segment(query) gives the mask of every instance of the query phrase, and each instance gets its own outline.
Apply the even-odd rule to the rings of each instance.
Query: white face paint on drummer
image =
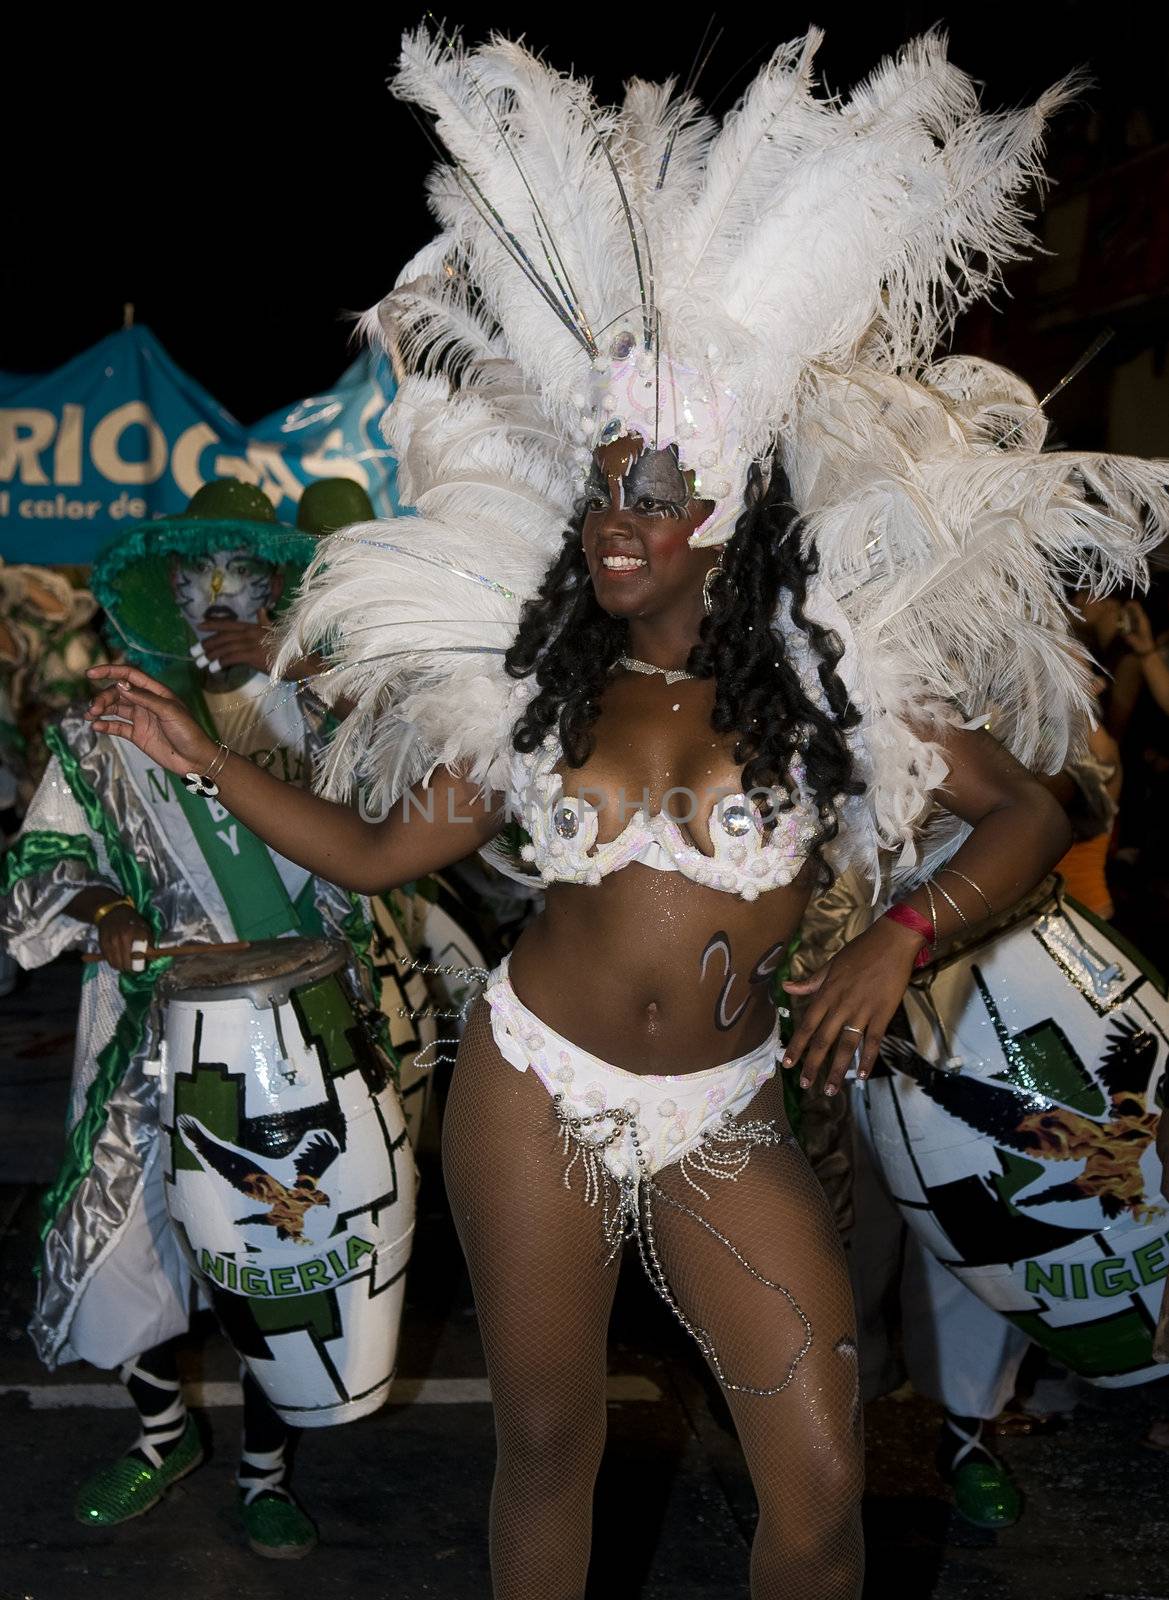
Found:
[[[257,560],[245,548],[217,552],[185,561],[174,568],[173,583],[176,603],[184,619],[199,638],[214,631],[216,624],[224,621],[256,623],[261,610],[278,599],[278,574],[270,564]]]

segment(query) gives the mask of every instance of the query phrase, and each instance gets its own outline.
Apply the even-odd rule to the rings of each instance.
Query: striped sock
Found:
[[[165,1355],[158,1351],[145,1352],[122,1366],[118,1372],[139,1413],[141,1432],[130,1453],[155,1469],[159,1468],[184,1435],[188,1414],[174,1362],[173,1353],[167,1349]]]

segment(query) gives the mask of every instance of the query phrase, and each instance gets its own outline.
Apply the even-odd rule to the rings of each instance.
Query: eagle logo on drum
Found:
[[[935,1066],[904,1039],[887,1037],[881,1050],[889,1062],[911,1077],[942,1108],[1002,1146],[1043,1162],[1082,1161],[1079,1175],[1026,1196],[1015,1196],[1015,1206],[1033,1208],[1086,1199],[1096,1199],[1104,1216],[1112,1220],[1127,1212],[1141,1222],[1164,1209],[1147,1203],[1140,1158],[1156,1136],[1159,1114],[1146,1108],[1145,1097],[1159,1042],[1130,1017],[1121,1016],[1115,1021],[1094,1076],[1107,1098],[1109,1115],[1093,1118],[1035,1091],[1025,1092]]]
[[[208,1132],[192,1115],[179,1116],[178,1128],[187,1145],[203,1162],[244,1195],[268,1207],[268,1211],[236,1219],[236,1226],[261,1225],[275,1227],[277,1239],[307,1245],[312,1242],[304,1237],[305,1214],[311,1207],[331,1205],[331,1197],[317,1186],[319,1178],[340,1154],[340,1147],[333,1135],[321,1129],[306,1137],[289,1158],[279,1164],[291,1168],[288,1184],[274,1172],[259,1166],[254,1154],[223,1143]]]

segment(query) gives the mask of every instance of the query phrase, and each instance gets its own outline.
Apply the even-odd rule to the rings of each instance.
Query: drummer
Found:
[[[1015,1524],[1023,1514],[1024,1498],[1003,1458],[992,1448],[990,1435],[1038,1431],[1076,1408],[1076,1380],[1049,1363],[1026,1408],[1016,1404],[1017,1384],[1032,1341],[1015,1323],[990,1306],[934,1256],[906,1226],[881,1177],[860,1085],[846,1100],[853,1124],[851,1141],[845,1126],[837,1137],[837,1159],[847,1170],[843,1184],[856,1204],[847,1206],[849,1266],[857,1305],[863,1389],[867,1401],[895,1387],[900,1377],[887,1326],[890,1302],[900,1299],[903,1365],[914,1389],[943,1408],[936,1464],[952,1488],[958,1513],[977,1526],[996,1530]],[[1119,777],[1115,743],[1099,724],[1086,729],[1083,750],[1058,774],[1042,780],[1064,806],[1087,855],[1077,861],[1075,844],[1056,867],[1062,874],[1077,869],[1064,888],[1100,917],[1112,915],[1103,869],[1103,851],[1115,814]],[[867,913],[862,887],[846,877],[838,882],[805,922],[800,957],[811,970]],[[815,1130],[830,1117],[814,1101],[804,1118]],[[1163,1438],[1158,1429],[1148,1442],[1169,1449],[1169,1428]],[[819,1175],[838,1170],[811,1153]]]
[[[193,1284],[164,1205],[156,1079],[146,1068],[157,1047],[151,992],[166,963],[147,958],[148,947],[185,942],[223,942],[326,933],[350,940],[356,970],[371,941],[368,904],[278,857],[208,797],[170,776],[126,742],[98,739],[78,710],[47,731],[53,758],[30,805],[22,835],[5,859],[0,934],[21,966],[37,967],[69,949],[98,950],[105,962],[86,966],[79,1014],[68,1142],[63,1169],[46,1196],[43,1262],[31,1335],[46,1366],[79,1359],[118,1372],[140,1414],[140,1435],[130,1450],[81,1485],[74,1509],[84,1523],[109,1527],[146,1511],[203,1458],[200,1437],[182,1399],[173,1346],[188,1326]],[[106,611],[115,648],[170,683],[218,737],[293,783],[308,782],[326,714],[300,681],[272,686],[267,679],[267,629],[314,552],[311,535],[281,526],[263,492],[251,485],[221,480],[199,490],[183,516],[134,527],[101,552],[93,569],[93,589]],[[244,1377],[244,1444],[238,1477],[242,1520],[252,1549],[265,1556],[301,1556],[316,1542],[316,1530],[287,1487],[284,1454],[288,1432],[251,1378]],[[373,515],[357,484],[339,480],[306,490],[298,525],[315,516],[317,533]]]

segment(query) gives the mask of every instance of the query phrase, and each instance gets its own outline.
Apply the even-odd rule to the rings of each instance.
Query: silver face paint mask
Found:
[[[213,631],[216,623],[227,621],[256,623],[260,611],[270,602],[274,572],[270,565],[256,559],[244,548],[188,559],[176,568],[175,597],[181,615],[198,637]]]
[[[631,465],[621,482],[621,502],[623,506],[634,506],[639,499],[650,499],[684,508],[691,498],[690,485],[680,466],[676,449],[670,447],[659,451],[643,451]],[[608,502],[610,493],[608,483],[594,460],[585,488],[586,499],[601,498]]]

